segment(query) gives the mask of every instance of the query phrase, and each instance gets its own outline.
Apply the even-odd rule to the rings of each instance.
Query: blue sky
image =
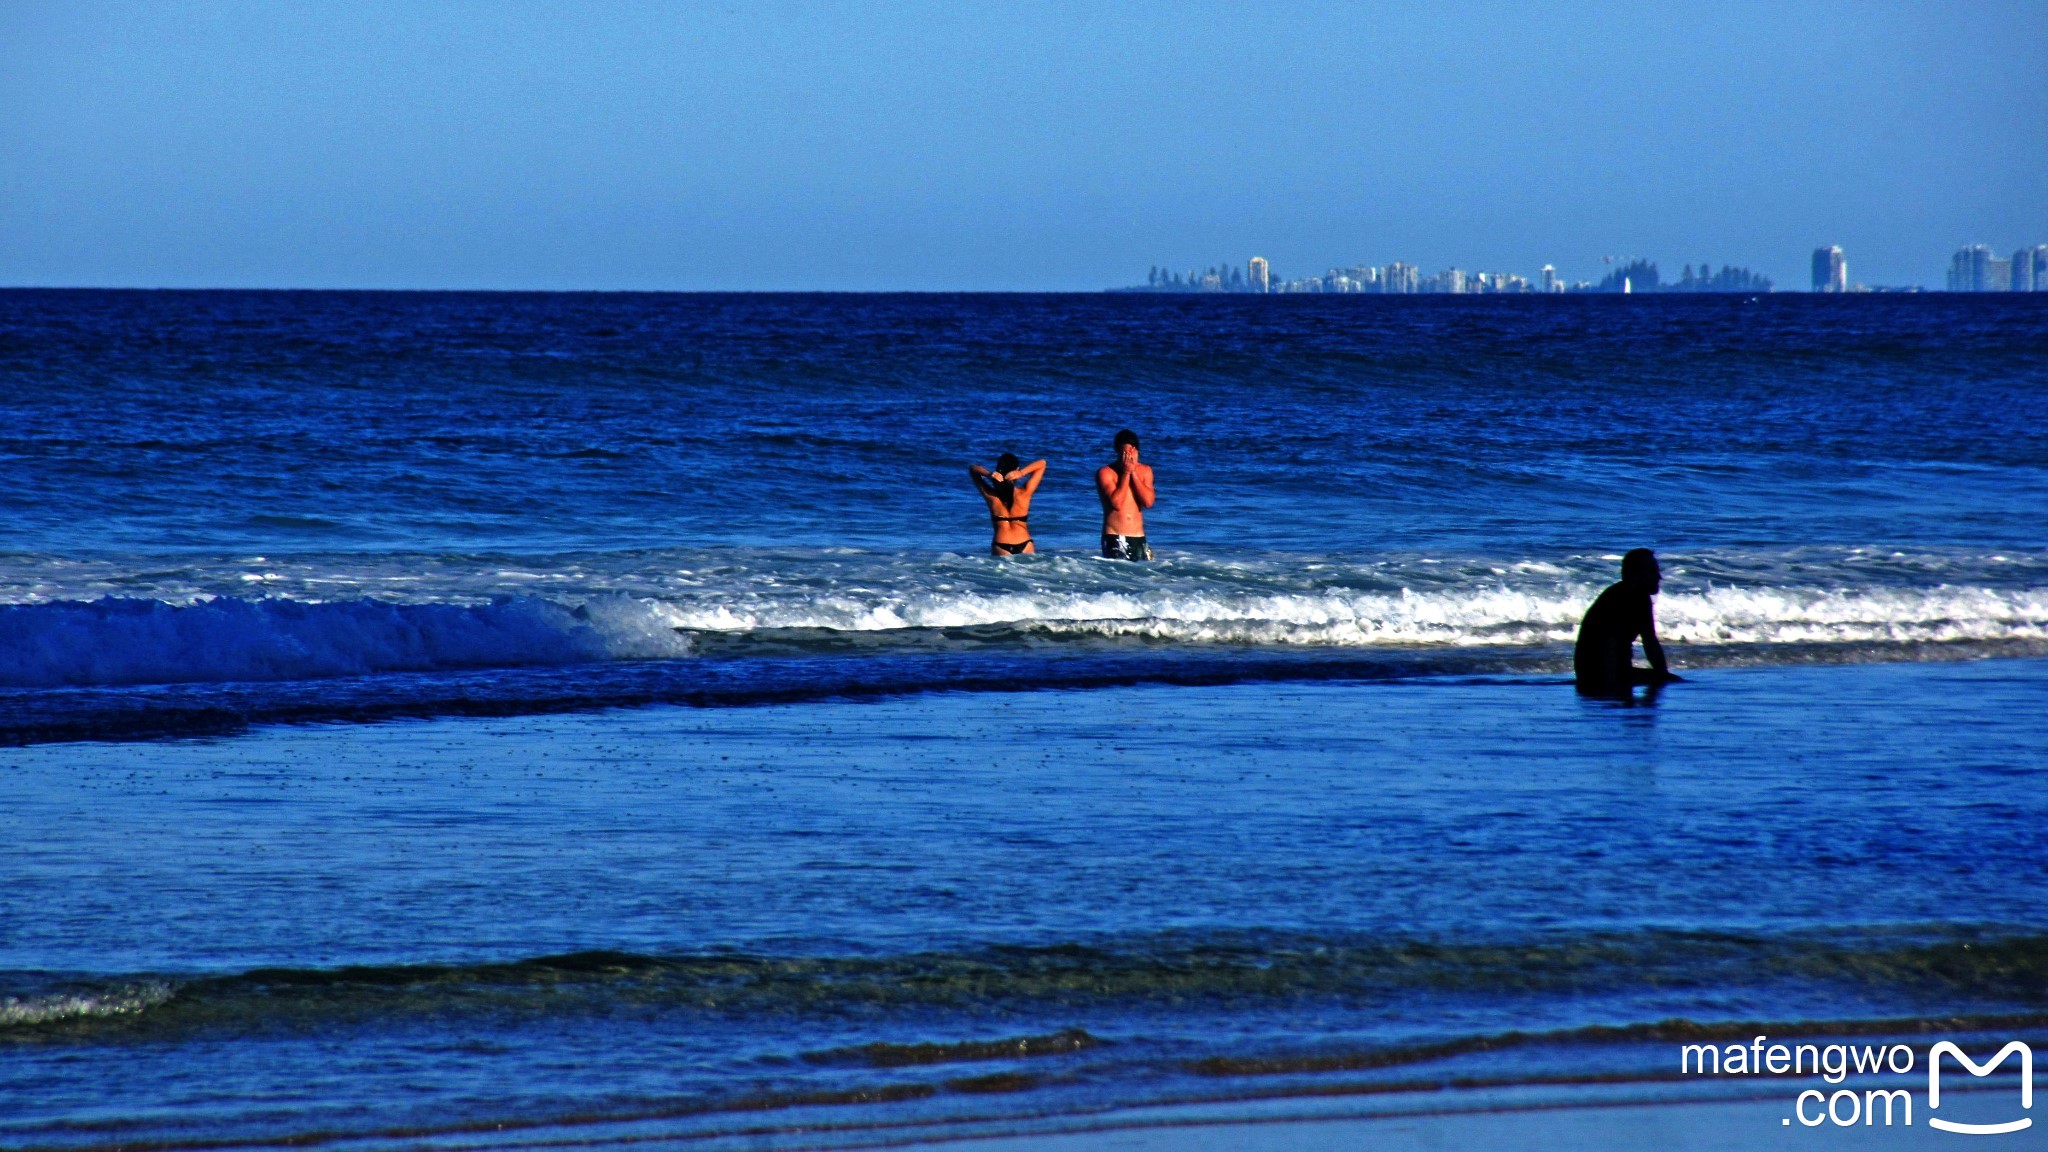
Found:
[[[2040,3],[1307,3],[392,3],[0,3],[0,284],[76,285],[715,289],[1089,289],[1141,280],[1152,263],[1185,268],[1265,254],[1283,276],[1386,261],[1597,278],[1603,255],[1746,265],[1801,288],[1813,246],[1842,243],[1856,281],[1937,284],[1955,247],[2048,243],[2048,4]]]

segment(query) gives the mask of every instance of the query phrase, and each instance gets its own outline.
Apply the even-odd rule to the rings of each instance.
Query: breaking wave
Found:
[[[1074,597],[1032,603],[958,602],[869,609],[864,620],[839,620],[836,628],[951,628],[1004,625],[1051,634],[1149,638],[1185,642],[1234,644],[1523,646],[1569,643],[1595,587],[1560,593],[1488,588],[1467,592],[1328,593],[1230,596]],[[1927,643],[2048,639],[2048,591],[2005,592],[1983,589],[1809,591],[1731,588],[1664,596],[1659,602],[1659,631],[1668,642],[1701,645]],[[727,612],[688,626],[729,631],[736,623]],[[806,613],[792,627],[831,628],[822,614]],[[739,627],[777,627],[758,620]]]
[[[65,990],[35,994],[0,996],[0,1031],[119,1018],[133,1018],[168,1002],[176,992],[176,986],[167,980],[151,978],[129,982],[114,982],[87,990]]]
[[[607,599],[569,606],[537,598],[501,598],[485,604],[349,602],[307,603],[285,598],[247,599],[218,597],[180,606],[154,600],[113,598],[0,607],[0,686],[23,688],[161,683],[300,680],[384,673],[558,664],[613,658],[687,655],[689,642],[671,629],[659,628],[637,607]]]
[[[943,580],[816,589],[738,587],[659,597],[602,594],[579,600],[502,596],[480,603],[307,602],[290,598],[211,597],[183,604],[134,597],[0,606],[0,688],[315,680],[377,674],[564,665],[601,661],[833,651],[964,650],[1003,646],[1170,644],[1355,650],[1486,649],[1552,650],[1569,643],[1595,585],[1272,589],[1202,573],[1143,588],[975,588]],[[1722,663],[1714,649],[1759,649],[1861,645],[1867,658],[1883,659],[1885,646],[2006,645],[2030,651],[2048,643],[2048,589],[1939,586],[1931,588],[1713,588],[1666,592],[1658,606],[1660,633],[1702,663]]]
[[[1935,1003],[2044,1021],[2048,937],[1958,927],[1856,931],[1841,935],[1765,935],[1657,930],[1456,942],[1262,931],[1173,933],[877,955],[801,955],[722,951],[666,955],[597,951],[467,963],[257,969],[208,975],[115,974],[59,991],[0,997],[0,1038],[10,1033],[82,1041],[194,1030],[316,1030],[342,1021],[409,1018],[428,1013],[509,1019],[611,1014],[624,1006],[742,1020],[797,1015],[1003,1011],[1020,1017],[1047,1010],[1090,1015],[1145,1006],[1174,1014],[1263,1002],[1349,1003],[1377,1011],[1393,1000],[1426,996],[1594,998],[1693,992],[1712,1002],[1783,983],[1847,994],[1897,1027],[1918,1004]],[[873,1043],[794,1054],[807,1063],[902,1067],[1078,1053],[1101,1046],[1104,1038],[1070,1027],[1054,1033],[952,1043]]]

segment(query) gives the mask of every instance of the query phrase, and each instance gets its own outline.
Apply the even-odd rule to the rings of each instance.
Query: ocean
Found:
[[[1865,1044],[2048,1034],[2048,296],[1360,297],[9,291],[0,307],[0,1146],[45,1149],[667,1144],[692,1148],[833,1148],[1338,1109],[1363,1115],[1792,1092],[1674,1075],[1679,1042],[1850,1036]],[[1661,556],[1657,625],[1684,683],[1622,701],[1579,698],[1568,676],[1576,621],[1634,546]],[[1158,476],[1148,565],[1100,560],[1092,473],[1127,426]],[[1008,451],[1050,464],[1030,517],[1039,555],[997,561],[966,468]]]

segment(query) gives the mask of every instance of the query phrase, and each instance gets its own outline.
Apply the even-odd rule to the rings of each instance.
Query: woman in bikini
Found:
[[[994,472],[979,465],[971,465],[969,471],[977,490],[987,504],[994,532],[990,553],[995,556],[1017,555],[1035,553],[1035,547],[1028,526],[1028,516],[1030,501],[1044,474],[1046,463],[1043,459],[1021,466],[1015,454],[1005,453],[998,460]]]

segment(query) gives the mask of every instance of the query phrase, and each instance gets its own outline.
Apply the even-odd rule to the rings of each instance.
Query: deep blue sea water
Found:
[[[922,1132],[1015,1131],[1109,1108],[1442,1085],[1609,1084],[1657,1097],[1676,1036],[2042,1033],[2048,1028],[2048,545],[2048,300],[2029,296],[1498,298],[732,296],[0,291],[0,1146],[197,1147],[232,1142],[444,1147],[486,1139],[846,1145]],[[1581,701],[1565,682],[1577,616],[1635,545],[1664,557],[1658,624],[1687,683],[1630,703]],[[1138,429],[1160,485],[1147,566],[1097,560],[1091,474],[1120,426]],[[996,562],[964,467],[1007,451],[1051,461],[1031,518],[1041,556]]]

